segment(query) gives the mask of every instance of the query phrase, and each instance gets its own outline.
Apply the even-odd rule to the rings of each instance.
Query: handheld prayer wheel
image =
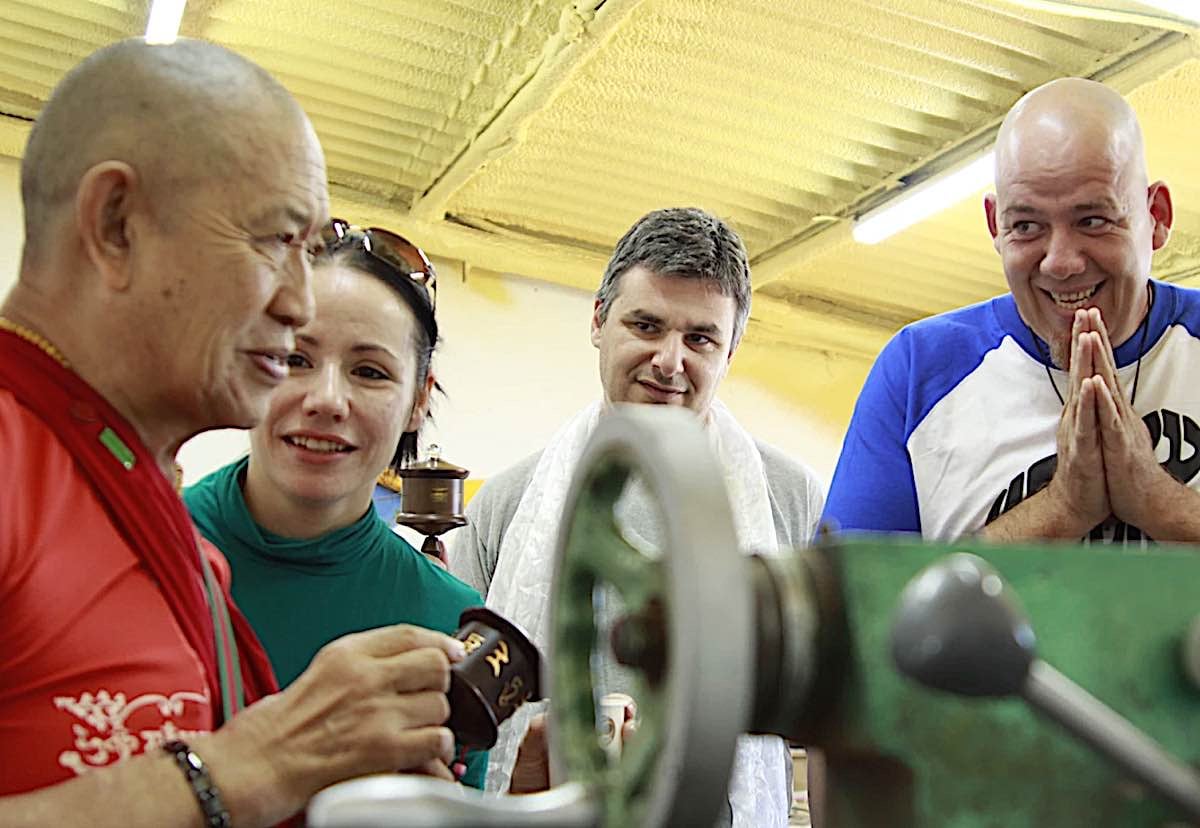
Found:
[[[449,696],[451,712],[447,725],[454,733],[460,744],[473,748],[487,749],[496,743],[499,725],[510,717],[524,702],[541,699],[540,680],[541,657],[538,650],[519,627],[486,607],[466,609],[459,618],[460,627],[455,637],[463,641],[467,652],[466,659],[452,666]]]
[[[400,469],[397,474],[402,480],[400,509],[396,516],[397,523],[410,527],[426,536],[421,552],[444,560],[437,536],[452,528],[464,525],[466,520],[463,510],[463,481],[469,474],[468,470],[440,459],[439,446],[431,445],[428,459]]]

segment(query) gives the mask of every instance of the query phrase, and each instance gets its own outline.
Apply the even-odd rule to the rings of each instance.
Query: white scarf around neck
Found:
[[[568,490],[581,454],[604,409],[599,401],[579,412],[555,434],[542,454],[503,538],[486,605],[522,626],[543,651],[549,639],[550,592],[556,544]],[[752,437],[740,425],[724,405],[714,399],[706,428],[723,467],[740,547],[744,553],[777,554],[778,545],[761,454]],[[787,825],[792,795],[788,785],[791,754],[780,736],[739,736],[729,793],[735,828],[768,828]],[[532,716],[546,707],[546,702],[524,704],[501,728],[498,743],[490,750],[486,789],[492,791],[507,791],[518,747]]]

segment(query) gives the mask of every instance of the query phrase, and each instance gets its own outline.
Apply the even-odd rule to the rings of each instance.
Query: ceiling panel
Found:
[[[433,182],[512,95],[514,87],[537,61],[548,38],[556,31],[567,0],[548,2],[469,2],[335,3],[298,0],[233,0],[213,3],[204,15],[190,17],[190,33],[222,43],[260,63],[287,84],[307,108],[326,147],[331,181],[352,173],[358,185],[405,207]]]
[[[868,304],[872,297],[887,296],[907,309],[903,315],[915,319],[992,296],[1007,290],[999,260],[986,229],[980,192],[937,216],[874,246],[859,245],[846,235],[787,274],[784,278],[761,289],[764,294],[796,301],[799,296],[815,296],[849,306]],[[1175,225],[1169,244],[1154,256],[1155,275],[1200,287],[1200,159],[1190,149],[1197,133],[1180,125],[1200,123],[1200,63],[1193,59],[1158,78],[1141,85],[1128,96],[1142,124],[1147,148],[1147,166],[1151,179],[1164,179],[1171,188],[1175,205]]]
[[[873,248],[850,241],[853,216],[989,137],[1007,108],[1027,90],[1059,75],[1097,76],[1128,93],[1144,122],[1151,173],[1171,182],[1176,204],[1176,234],[1155,262],[1160,275],[1200,285],[1200,163],[1192,146],[1200,128],[1200,72],[1193,30],[1137,12],[1133,0],[1059,3],[1073,14],[1051,14],[1047,0],[440,0],[338,3],[310,0],[191,0],[182,33],[220,42],[261,63],[292,90],[310,114],[327,152],[331,182],[342,203],[388,222],[440,255],[578,286],[595,285],[611,245],[636,217],[659,206],[701,205],[732,221],[748,241],[763,312],[752,329],[780,344],[862,353],[906,321],[999,293],[1005,286],[976,197]],[[0,0],[0,149],[11,151],[61,75],[91,50],[144,29],[146,0]]]
[[[802,3],[661,0],[641,3],[605,48],[591,59],[554,101],[531,117],[521,143],[482,169],[448,204],[450,214],[480,217],[501,225],[601,243],[615,239],[632,220],[649,209],[686,198],[720,212],[740,227],[753,256],[807,228],[815,217],[838,213],[868,192],[999,117],[1027,89],[1057,75],[1083,73],[1159,33],[1144,27],[1072,19],[986,4],[857,0],[812,0]],[[564,209],[563,198],[575,198],[586,192],[588,209]],[[763,198],[770,202],[770,215],[762,215]]]

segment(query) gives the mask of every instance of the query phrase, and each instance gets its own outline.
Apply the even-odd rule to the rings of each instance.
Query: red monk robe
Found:
[[[205,579],[198,539],[183,504],[129,424],[77,376],[39,348],[8,331],[0,330],[0,796],[41,788],[157,747],[167,739],[216,728],[229,713],[277,689],[268,661],[250,627],[229,600],[228,585]],[[213,613],[208,596],[216,597]]]

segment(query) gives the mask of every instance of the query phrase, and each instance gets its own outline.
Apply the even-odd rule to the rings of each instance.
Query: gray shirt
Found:
[[[468,523],[451,534],[448,545],[449,570],[461,580],[477,589],[486,599],[505,533],[530,482],[541,455],[540,451],[529,456],[485,482],[466,508]],[[823,508],[824,496],[820,482],[809,469],[773,446],[756,440],[762,458],[772,516],[779,548],[784,549],[805,546],[813,537]],[[631,515],[630,522],[635,526],[648,525],[643,534],[655,535],[648,522]]]

